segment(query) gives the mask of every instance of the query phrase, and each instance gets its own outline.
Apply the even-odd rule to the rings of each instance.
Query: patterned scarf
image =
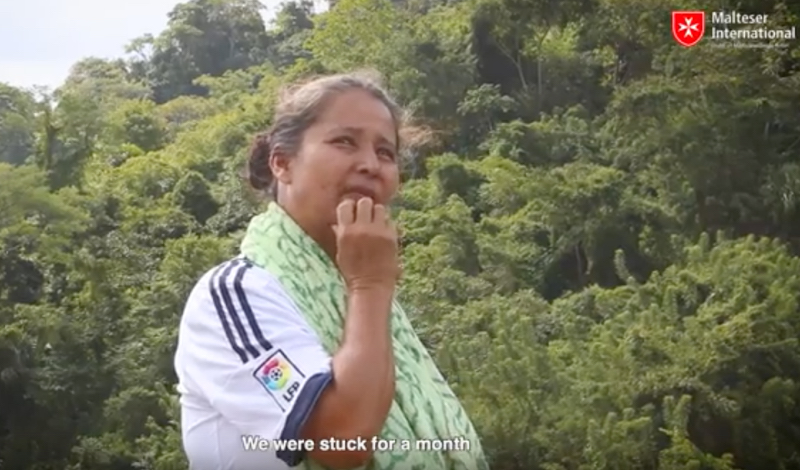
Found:
[[[394,400],[380,438],[394,443],[393,450],[381,451],[376,449],[371,463],[364,468],[370,470],[489,470],[475,430],[459,401],[451,390],[413,329],[402,307],[395,299],[392,305],[392,332],[396,374],[396,390]],[[241,246],[241,254],[257,266],[267,270],[278,279],[321,340],[324,348],[331,354],[337,351],[342,334],[346,307],[344,282],[336,266],[316,242],[306,234],[280,206],[273,202],[265,212],[253,218]],[[318,470],[325,468],[307,459],[300,468]]]

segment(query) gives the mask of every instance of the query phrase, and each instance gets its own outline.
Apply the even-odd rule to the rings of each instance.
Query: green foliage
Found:
[[[184,468],[172,358],[183,303],[200,274],[233,254],[246,223],[260,208],[238,178],[250,135],[269,124],[276,91],[287,82],[309,74],[373,67],[384,73],[393,92],[437,132],[432,146],[412,154],[407,179],[394,211],[403,231],[404,278],[400,292],[422,337],[473,418],[496,470],[791,470],[800,468],[800,297],[800,47],[762,48],[679,47],[669,38],[668,17],[675,3],[661,0],[543,1],[539,0],[393,1],[340,0],[329,12],[314,15],[311,1],[287,2],[271,26],[262,23],[258,4],[249,0],[191,0],[174,8],[164,33],[133,40],[126,60],[82,59],[56,93],[31,92],[0,84],[0,467],[12,469],[175,470]],[[796,24],[800,14],[794,2],[746,3],[714,0],[714,9],[767,13],[777,24]]]

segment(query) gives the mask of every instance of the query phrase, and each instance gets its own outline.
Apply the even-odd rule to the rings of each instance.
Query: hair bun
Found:
[[[268,131],[259,134],[255,137],[250,150],[248,160],[248,180],[252,188],[260,191],[269,189],[272,185],[273,177],[269,164],[269,160],[271,153],[271,135]]]

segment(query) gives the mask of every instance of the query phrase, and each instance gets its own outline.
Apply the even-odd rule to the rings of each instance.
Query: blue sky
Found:
[[[167,13],[180,1],[174,0],[0,0],[0,81],[22,87],[41,85],[55,88],[63,81],[69,72],[70,66],[82,58],[90,56],[109,58],[123,56],[124,46],[132,39],[146,33],[156,34],[166,27]],[[261,0],[267,8],[264,17],[272,17],[282,0]]]

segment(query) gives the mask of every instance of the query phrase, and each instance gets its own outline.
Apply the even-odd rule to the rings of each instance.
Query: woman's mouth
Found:
[[[353,186],[347,188],[344,193],[344,198],[349,199],[358,200],[365,197],[377,202],[377,192],[368,187],[362,186]]]

